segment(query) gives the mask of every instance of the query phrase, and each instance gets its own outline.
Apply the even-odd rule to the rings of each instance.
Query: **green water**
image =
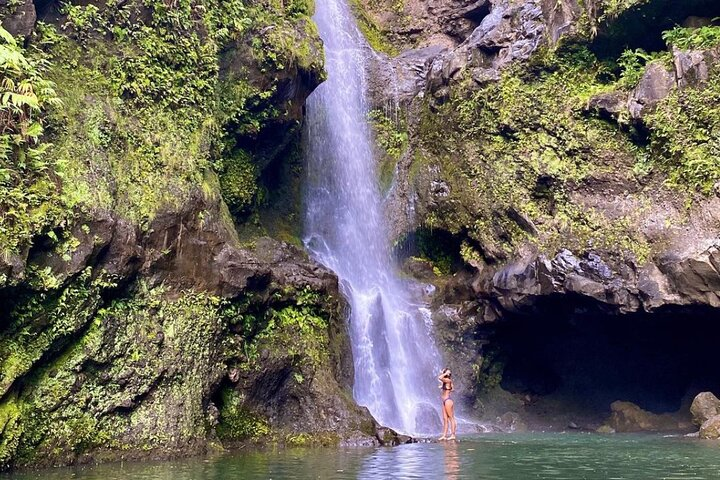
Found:
[[[411,479],[612,479],[720,479],[720,444],[684,438],[641,435],[551,434],[511,434],[464,438],[459,442],[415,444],[389,448],[363,449],[315,449],[239,452],[212,458],[156,463],[128,463],[0,476],[1,480],[56,480],[69,478],[87,480],[136,479],[140,480],[293,479],[365,479],[388,478]]]

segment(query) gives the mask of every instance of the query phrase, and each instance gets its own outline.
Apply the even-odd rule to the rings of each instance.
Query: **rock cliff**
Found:
[[[380,2],[368,3],[364,8],[386,40],[415,48],[396,56],[379,54],[373,77],[382,79],[370,88],[377,110],[392,122],[375,122],[383,168],[394,172],[387,181],[388,209],[401,254],[409,256],[408,271],[438,286],[434,316],[450,358],[476,365],[463,376],[470,402],[482,397],[483,383],[499,382],[504,367],[493,344],[495,329],[518,318],[560,316],[576,322],[595,313],[628,320],[670,316],[718,318],[720,279],[718,248],[720,240],[720,164],[717,157],[718,27],[712,24],[719,8],[711,2],[640,1],[636,2],[510,1],[393,3],[394,14]],[[388,130],[406,140],[388,144]],[[418,258],[429,263],[435,274],[417,266]],[[563,301],[568,309],[548,310]]]
[[[343,302],[335,275],[309,259],[297,246],[267,237],[268,233],[298,245],[293,214],[297,208],[297,148],[303,101],[323,78],[321,42],[309,17],[314,7],[308,2],[66,2],[0,2],[3,33],[0,54],[3,87],[0,178],[0,469],[128,458],[154,458],[205,452],[243,441],[298,444],[379,443],[373,418],[351,400],[352,373]],[[278,212],[273,203],[280,192],[293,207]]]

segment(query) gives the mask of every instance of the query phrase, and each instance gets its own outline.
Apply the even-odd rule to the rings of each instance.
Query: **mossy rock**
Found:
[[[270,434],[271,430],[268,421],[261,416],[253,413],[246,408],[242,406],[242,401],[238,393],[234,388],[226,387],[220,391],[219,421],[216,431],[219,438],[224,441],[258,440]]]

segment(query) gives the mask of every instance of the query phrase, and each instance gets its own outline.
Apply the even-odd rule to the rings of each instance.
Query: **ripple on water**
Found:
[[[491,435],[464,439],[460,442],[414,444],[391,448],[363,449],[318,449],[240,452],[214,458],[158,463],[129,463],[6,475],[0,475],[0,480],[57,480],[69,478],[80,480],[117,480],[130,478],[139,480],[328,479],[374,479],[379,478],[416,479],[492,479],[603,480],[690,479],[707,480],[720,479],[720,445],[693,440],[644,435],[625,435],[605,436],[582,434],[519,434],[515,435]]]

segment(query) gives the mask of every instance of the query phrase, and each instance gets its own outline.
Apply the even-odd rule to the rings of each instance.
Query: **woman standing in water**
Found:
[[[451,397],[451,393],[453,390],[453,383],[450,369],[444,368],[438,378],[441,383],[440,387],[442,391],[441,400],[442,398],[443,426],[443,434],[439,440],[454,440],[456,436],[457,423],[454,416],[454,402]],[[447,436],[448,430],[448,425],[450,426],[451,434],[449,437]]]

